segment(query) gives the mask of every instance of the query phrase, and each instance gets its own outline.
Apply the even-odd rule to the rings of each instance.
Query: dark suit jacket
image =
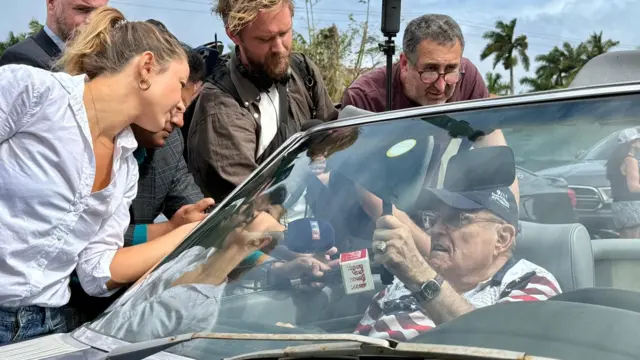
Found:
[[[0,57],[0,66],[11,64],[23,64],[47,70],[51,70],[55,62],[61,53],[61,50],[47,34],[44,30],[40,30],[37,34],[29,37],[5,50]]]
[[[188,171],[183,156],[184,143],[181,132],[176,128],[166,140],[165,144],[162,148],[152,149],[146,149],[147,154],[143,162],[139,166],[139,178],[137,195],[132,204],[132,224],[152,224],[155,218],[162,213],[168,220],[183,206],[195,203],[204,198],[200,188],[196,185],[192,176]],[[125,246],[131,245],[133,238],[134,225],[128,228],[125,234]]]

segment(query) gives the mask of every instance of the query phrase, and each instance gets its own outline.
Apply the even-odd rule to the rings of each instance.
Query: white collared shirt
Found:
[[[219,285],[194,283],[172,286],[172,283],[184,274],[206,263],[209,257],[215,253],[215,248],[208,249],[198,246],[194,246],[152,272],[146,279],[135,285],[123,295],[98,319],[90,325],[93,330],[128,342],[141,342],[178,334],[205,331],[213,331],[220,308],[221,298],[227,283],[226,281]]]
[[[256,157],[260,157],[262,155],[276,135],[278,129],[279,111],[279,94],[276,86],[275,85],[270,88],[268,92],[262,92],[260,98],[259,107],[261,115],[260,118],[260,136],[258,140],[258,147]]]
[[[60,50],[64,50],[66,45],[65,41],[64,41],[47,26],[45,25],[43,28],[45,32],[51,39],[59,48]]]
[[[91,194],[95,173],[95,160],[88,119],[83,102],[85,76],[73,76],[63,73],[54,73],[23,65],[7,65],[0,68],[0,240],[0,307],[16,307],[34,305],[49,307],[59,307],[66,304],[70,298],[69,281],[71,272],[76,268],[81,284],[87,293],[94,296],[110,295],[105,283],[111,278],[110,265],[117,250],[123,246],[124,233],[129,224],[129,207],[137,192],[138,168],[133,152],[138,145],[129,126],[116,137],[111,183],[101,191]]]

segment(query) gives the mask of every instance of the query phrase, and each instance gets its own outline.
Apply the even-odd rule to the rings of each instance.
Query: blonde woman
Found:
[[[121,12],[104,6],[93,13],[84,27],[67,47],[59,63],[65,73],[52,73],[23,65],[0,66],[0,236],[2,243],[0,250],[0,345],[49,333],[67,331],[60,309],[70,300],[69,279],[74,268],[85,291],[92,296],[108,296],[121,286],[135,281],[176,247],[194,225],[184,226],[151,242],[122,249],[124,232],[129,224],[129,207],[137,192],[138,166],[132,154],[137,145],[129,125],[133,124],[150,131],[159,131],[176,111],[185,111],[180,94],[190,75],[186,55],[180,43],[172,36],[145,22],[127,22]]]

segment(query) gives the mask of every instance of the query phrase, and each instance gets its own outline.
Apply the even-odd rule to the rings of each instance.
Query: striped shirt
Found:
[[[420,309],[416,300],[400,281],[396,279],[393,284],[389,285],[374,297],[363,318],[353,333],[377,338],[407,341],[435,327],[435,323]],[[463,294],[464,298],[475,308],[479,308],[505,302],[528,301],[542,301],[562,292],[554,276],[544,269],[526,260],[510,261],[489,280],[481,283],[475,288]],[[519,281],[528,278],[528,281]],[[522,286],[513,286],[520,283]]]

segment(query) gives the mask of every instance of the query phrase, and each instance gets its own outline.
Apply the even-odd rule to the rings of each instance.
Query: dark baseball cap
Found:
[[[456,192],[444,189],[427,189],[438,200],[451,207],[460,210],[470,210],[475,211],[486,210],[490,211],[508,223],[518,228],[518,207],[513,192],[507,187],[501,187],[499,188],[476,191]]]

